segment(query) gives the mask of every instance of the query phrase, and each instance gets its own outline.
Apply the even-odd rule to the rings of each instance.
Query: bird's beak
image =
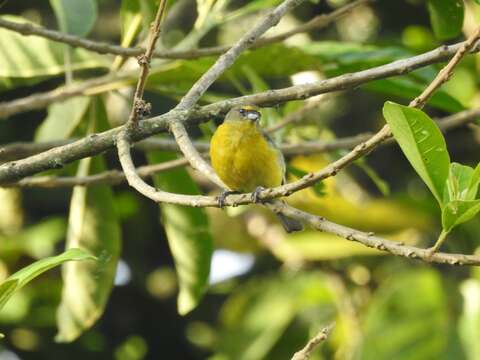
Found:
[[[258,111],[249,111],[247,114],[247,119],[253,122],[254,122],[260,119],[261,115]]]

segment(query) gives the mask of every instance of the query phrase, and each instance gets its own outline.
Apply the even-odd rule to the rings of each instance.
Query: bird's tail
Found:
[[[287,233],[289,233],[303,230],[303,224],[299,221],[295,219],[290,218],[280,213],[276,213],[277,216],[283,227]]]

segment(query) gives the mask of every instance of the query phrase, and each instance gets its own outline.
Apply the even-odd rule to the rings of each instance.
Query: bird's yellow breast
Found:
[[[264,136],[255,123],[249,121],[242,120],[238,121],[227,121],[220,125],[212,138],[211,143],[210,153],[212,165],[218,175],[232,190],[249,192],[255,190],[258,186],[267,187],[274,187],[281,184],[284,174],[283,158],[281,152],[270,143]]]

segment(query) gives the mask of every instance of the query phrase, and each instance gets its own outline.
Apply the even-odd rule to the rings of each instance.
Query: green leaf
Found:
[[[204,209],[167,204],[160,204],[162,220],[167,236],[170,249],[174,259],[179,281],[178,310],[180,314],[184,315],[196,307],[207,289],[211,258],[213,250],[213,241],[209,229],[209,224]],[[175,169],[154,177],[155,186],[165,191],[188,194],[198,194],[199,190],[185,169]],[[174,159],[173,155],[162,152],[149,152],[148,157],[150,163],[158,163]]]
[[[443,40],[449,39],[458,36],[461,32],[463,24],[464,14],[464,5],[463,0],[428,0],[428,8],[430,16],[430,21],[435,35],[438,39]]]
[[[64,73],[64,45],[40,37],[32,36],[25,36],[2,28],[0,31],[0,77],[11,78],[31,78],[45,76],[50,76]],[[72,70],[106,67],[109,67],[109,61],[98,55],[80,48],[72,49],[72,57],[71,64]],[[24,19],[11,16],[1,17],[7,20],[23,23],[28,22]]]
[[[7,280],[3,282],[0,286],[0,309],[4,306],[6,302],[10,299],[13,294],[18,286],[19,280],[11,279],[12,280]]]
[[[57,319],[58,333],[55,339],[60,342],[69,342],[74,340],[94,324],[103,312],[112,288],[118,260],[120,253],[120,226],[113,204],[113,195],[111,187],[106,185],[88,187],[75,187],[71,199],[66,248],[77,247],[87,250],[99,259],[94,263],[75,263],[63,265],[62,272],[64,283],[61,302],[57,311]],[[91,109],[89,133],[100,131],[106,129],[106,114],[98,98]],[[106,169],[103,158],[99,156],[81,160],[76,176],[84,176],[101,172]]]
[[[445,231],[449,231],[459,224],[469,221],[471,219],[480,212],[480,200],[454,200],[446,204],[442,211],[442,226]]]
[[[450,201],[457,200],[474,200],[475,194],[471,197],[470,185],[474,171],[471,167],[464,165],[456,163],[451,163],[450,166],[449,176],[447,181],[446,192],[444,195],[444,202],[446,203]]]
[[[42,123],[37,129],[35,135],[35,141],[40,142],[44,142],[56,140],[65,140],[72,136],[74,131],[84,117],[90,103],[90,97],[75,97],[62,102],[58,102],[54,103],[48,107],[48,115]]]
[[[54,11],[60,30],[67,33],[80,36],[85,36],[90,32],[97,18],[97,4],[95,0],[50,0],[50,3]]]
[[[417,173],[423,180],[442,207],[444,190],[449,171],[450,158],[446,147],[445,140],[438,127],[425,113],[420,110],[397,104],[390,102],[386,102],[383,109],[383,114],[403,152]]]
[[[480,162],[475,169],[471,177],[468,187],[467,199],[472,200],[476,198],[477,198],[478,189],[480,182]]]
[[[0,286],[0,310],[14,293],[38,276],[54,267],[68,261],[95,260],[96,258],[86,251],[78,248],[72,248],[57,256],[45,258],[46,259],[39,260],[28,266],[27,266],[8,277]]]

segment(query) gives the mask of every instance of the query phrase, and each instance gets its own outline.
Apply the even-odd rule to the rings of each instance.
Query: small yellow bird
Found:
[[[285,161],[281,152],[259,126],[260,113],[257,107],[249,105],[233,107],[227,114],[223,123],[218,127],[211,140],[210,147],[210,154],[212,165],[217,174],[226,185],[235,192],[251,192],[255,201],[261,189],[279,186],[285,182]],[[303,230],[302,224],[296,220],[287,217],[281,214],[277,214],[284,228],[288,232]],[[220,205],[224,202],[226,197],[230,192],[225,192],[219,198]]]

